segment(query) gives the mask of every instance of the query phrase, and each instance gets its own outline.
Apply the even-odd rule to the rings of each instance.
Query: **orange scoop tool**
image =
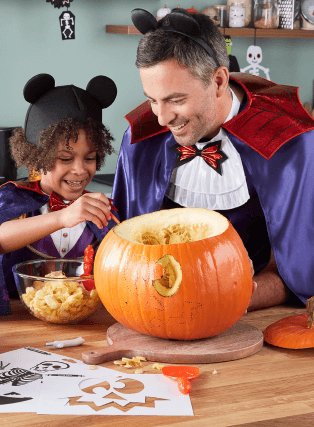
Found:
[[[177,381],[180,392],[184,394],[188,394],[191,389],[191,385],[190,380],[199,376],[200,372],[198,367],[188,366],[174,366],[170,365],[162,367],[162,373],[167,376]]]

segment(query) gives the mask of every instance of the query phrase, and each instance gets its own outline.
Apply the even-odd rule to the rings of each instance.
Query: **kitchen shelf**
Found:
[[[224,34],[229,35],[232,37],[245,37],[268,38],[300,38],[304,39],[307,38],[309,39],[314,38],[314,30],[306,30],[296,29],[292,30],[284,29],[266,29],[244,28],[220,28],[220,31]],[[116,34],[132,35],[136,35],[140,34],[138,30],[133,26],[131,25],[106,25],[105,30],[107,33]]]

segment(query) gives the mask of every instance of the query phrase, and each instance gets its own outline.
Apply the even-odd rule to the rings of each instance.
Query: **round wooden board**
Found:
[[[218,336],[205,339],[189,341],[167,340],[144,335],[126,328],[120,324],[116,323],[108,328],[107,333],[107,340],[109,345],[102,349],[82,353],[82,358],[85,363],[92,364],[98,364],[124,357],[143,356],[148,360],[157,362],[170,363],[210,363],[234,360],[246,357],[255,353],[261,349],[263,345],[263,333],[258,329],[243,322],[238,322],[228,330]]]

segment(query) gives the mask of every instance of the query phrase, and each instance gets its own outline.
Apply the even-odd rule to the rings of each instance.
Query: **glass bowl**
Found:
[[[13,267],[13,273],[20,298],[29,311],[37,318],[47,322],[61,324],[76,323],[86,318],[96,311],[96,310],[101,303],[94,285],[93,275],[86,278],[79,277],[83,274],[83,261],[64,259],[53,259],[51,260],[37,260],[29,261],[17,264]]]

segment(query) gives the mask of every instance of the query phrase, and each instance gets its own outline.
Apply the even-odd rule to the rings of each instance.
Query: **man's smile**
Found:
[[[180,134],[183,128],[184,129],[185,127],[188,123],[188,121],[185,122],[179,125],[175,126],[168,126],[172,133],[176,134]]]

